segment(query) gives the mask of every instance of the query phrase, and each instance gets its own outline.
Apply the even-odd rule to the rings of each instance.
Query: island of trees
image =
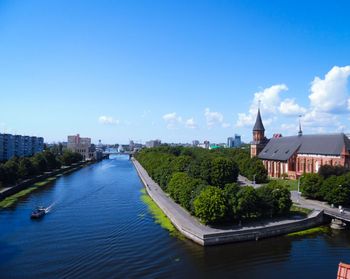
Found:
[[[142,150],[136,155],[136,159],[141,163],[148,173],[172,199],[201,220],[204,224],[223,224],[259,218],[269,218],[284,215],[289,213],[292,203],[289,190],[275,181],[269,183],[256,189],[250,186],[241,187],[236,183],[239,173],[258,183],[267,183],[267,173],[261,161],[256,158],[251,158],[248,151],[240,149],[221,149],[209,150],[200,148],[178,147],[162,146]]]

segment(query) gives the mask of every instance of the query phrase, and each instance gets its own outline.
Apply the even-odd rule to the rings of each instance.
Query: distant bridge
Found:
[[[108,159],[110,155],[125,155],[129,156],[129,159],[133,157],[131,156],[133,156],[135,152],[131,151],[120,152],[118,151],[104,151],[103,154],[104,157],[108,157]]]

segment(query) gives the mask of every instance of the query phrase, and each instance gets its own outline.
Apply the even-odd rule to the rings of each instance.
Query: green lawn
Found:
[[[306,214],[306,215],[312,212],[312,210],[307,208],[300,207],[294,204],[293,204],[290,210],[291,213],[299,213]]]
[[[277,179],[278,182],[285,186],[291,191],[293,190],[296,191],[298,190],[298,180],[281,179]]]

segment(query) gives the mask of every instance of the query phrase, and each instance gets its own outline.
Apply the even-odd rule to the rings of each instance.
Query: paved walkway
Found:
[[[293,218],[279,219],[250,223],[245,226],[234,225],[227,227],[216,228],[204,225],[199,222],[198,219],[191,215],[178,204],[173,201],[160,187],[157,183],[156,184],[136,159],[131,159],[139,175],[145,186],[148,193],[151,197],[168,217],[177,229],[187,237],[202,245],[206,245],[205,241],[217,244],[221,243],[256,239],[256,235],[262,235],[271,236],[281,234],[280,230],[287,226],[287,229],[291,229],[293,225],[299,222],[314,218],[317,219],[319,215],[318,211],[313,212],[308,218],[297,219]]]
[[[241,175],[238,175],[238,177],[237,181],[240,186],[253,186],[254,188],[258,188],[263,184],[258,184]]]
[[[350,220],[350,208],[343,208],[343,212],[341,213],[338,207],[331,207],[327,202],[323,202],[315,200],[307,199],[301,196],[301,194],[296,191],[291,191],[291,197],[293,202],[298,204],[302,207],[303,207],[314,210],[324,210],[325,213],[334,217],[342,219],[349,222]]]

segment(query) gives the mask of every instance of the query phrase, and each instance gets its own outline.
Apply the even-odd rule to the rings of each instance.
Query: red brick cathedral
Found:
[[[294,136],[283,137],[279,134],[270,139],[265,138],[265,129],[261,117],[259,108],[253,131],[253,140],[251,144],[251,156],[261,159],[270,177],[276,177],[287,176],[292,179],[296,179],[304,173],[317,173],[319,169],[322,165],[344,166],[349,169],[350,163],[350,141],[344,133],[330,134],[303,135],[300,124],[298,135]]]

